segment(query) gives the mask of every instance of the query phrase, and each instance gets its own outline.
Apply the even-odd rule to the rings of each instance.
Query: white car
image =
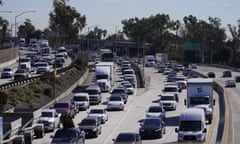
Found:
[[[88,117],[100,117],[101,121],[101,123],[106,123],[104,122],[108,121],[108,115],[105,109],[91,109],[88,114]]]
[[[55,111],[57,110],[53,109],[43,109],[41,113],[41,116],[39,118],[38,123],[43,123],[45,131],[53,131],[58,127],[60,127],[60,114]]]
[[[72,101],[79,110],[84,110],[88,109],[90,105],[89,98],[89,94],[84,92],[79,92],[81,93],[74,93],[72,100]]]
[[[50,67],[48,63],[46,62],[37,62],[35,65],[37,69],[36,68],[36,73],[39,74],[47,73],[50,72]]]
[[[156,118],[162,118],[164,121],[166,116],[165,115],[165,109],[161,106],[155,105],[157,106],[151,106],[149,107],[147,112],[146,115],[147,118],[153,117]]]
[[[169,109],[172,110],[176,110],[177,106],[176,98],[174,94],[170,93],[165,93],[161,94],[160,100],[160,104],[165,110]]]
[[[132,84],[130,83],[123,83],[125,84],[121,84],[126,88],[126,93],[129,94],[134,94],[134,88]]]
[[[122,97],[120,96],[110,96],[108,100],[107,106],[107,110],[114,110],[115,109],[124,110],[124,101]]]

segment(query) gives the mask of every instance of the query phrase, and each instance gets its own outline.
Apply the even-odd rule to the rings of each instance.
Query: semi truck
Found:
[[[207,119],[209,124],[211,124],[213,116],[213,109],[215,104],[215,100],[213,97],[213,80],[208,78],[191,78],[193,79],[188,79],[187,84],[187,97],[184,101],[184,102],[188,109],[189,108],[200,108],[204,110],[206,119]]]
[[[41,138],[43,137],[45,133],[44,129],[44,125],[39,123],[38,122],[41,113],[40,109],[24,108],[14,108],[9,111],[2,113],[3,121],[3,144],[19,143],[32,144],[32,142],[35,135],[37,138]]]
[[[110,91],[114,83],[114,62],[100,62],[96,64],[96,68],[95,73],[96,83],[98,83],[102,91]]]

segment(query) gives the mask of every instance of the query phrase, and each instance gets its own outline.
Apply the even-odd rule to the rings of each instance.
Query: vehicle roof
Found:
[[[80,92],[76,93],[73,93],[73,96],[89,96],[89,94],[85,92]]]
[[[42,112],[56,112],[56,110],[54,109],[42,109]]]
[[[191,78],[186,81],[189,83],[211,83],[214,81],[212,79],[206,78]]]
[[[205,114],[203,109],[197,108],[188,108],[184,110],[180,115],[179,120],[200,120],[205,121]]]

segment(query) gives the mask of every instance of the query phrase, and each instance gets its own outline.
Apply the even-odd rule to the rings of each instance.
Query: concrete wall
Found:
[[[13,48],[0,49],[0,66],[5,64],[8,65],[8,64],[5,63],[9,63],[10,66],[10,64],[16,62],[16,60],[18,56],[18,47],[15,47]]]

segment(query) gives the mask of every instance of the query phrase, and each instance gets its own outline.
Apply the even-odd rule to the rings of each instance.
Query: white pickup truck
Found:
[[[57,110],[53,109],[43,109],[41,113],[41,115],[38,122],[41,123],[45,124],[44,125],[45,132],[46,131],[53,131],[58,127],[60,127],[60,114],[55,111]]]

